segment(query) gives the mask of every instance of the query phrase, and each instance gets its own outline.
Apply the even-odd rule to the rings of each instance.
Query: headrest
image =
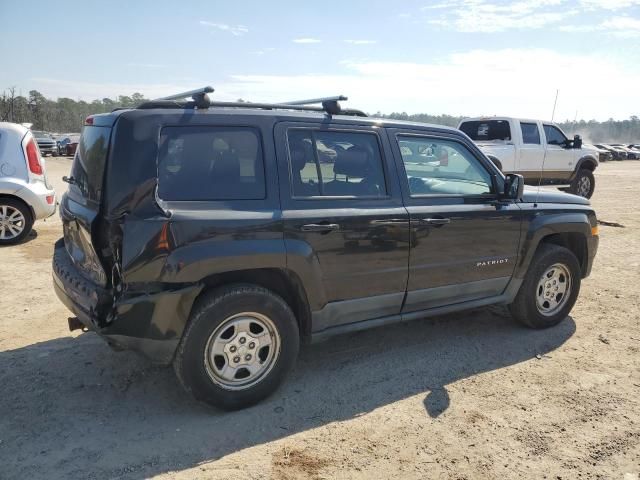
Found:
[[[291,145],[290,153],[292,169],[294,172],[298,172],[302,170],[305,166],[307,162],[307,158],[305,150],[303,146],[298,144]]]
[[[336,150],[337,155],[333,170],[335,174],[339,174],[359,178],[363,178],[369,170],[371,165],[371,159],[368,151],[361,147],[353,146],[347,150],[337,149]]]
[[[232,180],[240,176],[240,167],[238,158],[236,154],[228,151],[222,153],[220,157],[214,163],[212,171],[213,176],[219,179],[228,179]]]

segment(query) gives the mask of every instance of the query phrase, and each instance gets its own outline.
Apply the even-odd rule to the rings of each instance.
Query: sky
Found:
[[[368,111],[468,115],[499,115],[550,119],[557,90],[558,98],[554,120],[627,118],[640,114],[640,0],[544,0],[507,2],[496,0],[368,1],[166,1],[162,0],[56,1],[31,0],[27,3],[0,0],[0,91],[15,85],[24,95],[34,88],[50,98],[68,97],[87,101],[139,92],[151,99],[211,84],[214,99],[274,102],[341,94],[350,97],[346,105]]]

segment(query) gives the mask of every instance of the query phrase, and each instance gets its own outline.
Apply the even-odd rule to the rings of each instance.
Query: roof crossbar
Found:
[[[214,91],[213,87],[207,86],[201,88],[164,97],[145,102],[139,105],[137,109],[155,109],[159,108],[170,109],[207,109],[211,107],[226,108],[277,110],[292,110],[316,112],[325,112],[331,115],[367,116],[364,112],[354,109],[342,109],[338,102],[348,100],[346,96],[341,95],[303,100],[297,100],[285,103],[267,103],[211,101],[207,94]],[[186,101],[187,97],[192,97],[192,101]]]
[[[341,95],[335,95],[337,96],[323,97],[305,100],[298,100],[283,102],[283,104],[290,105],[306,105],[321,104],[328,101],[347,101],[348,97]]]

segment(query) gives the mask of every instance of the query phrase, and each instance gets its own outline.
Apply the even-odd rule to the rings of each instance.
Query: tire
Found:
[[[581,282],[581,268],[575,255],[567,248],[552,244],[543,243],[538,248],[523,281],[519,291],[514,300],[508,307],[514,319],[531,328],[540,329],[555,326],[567,317],[574,305],[579,293]],[[557,299],[558,292],[562,291],[562,283],[560,279],[557,280],[558,284],[553,284],[554,277],[544,277],[551,285],[547,291],[542,279],[553,267],[560,273],[565,275],[565,286],[568,281],[568,289],[560,299],[556,310],[547,307],[553,307],[553,301]],[[547,308],[544,304],[545,296],[547,292],[554,296],[552,301],[546,301]],[[539,297],[542,301],[539,307]]]
[[[259,402],[275,391],[294,365],[298,354],[300,341],[297,321],[291,309],[283,299],[269,290],[255,285],[242,284],[223,287],[204,294],[195,303],[188,323],[176,353],[173,364],[176,375],[185,390],[198,400],[225,410],[234,410],[244,408]],[[271,342],[270,346],[260,346],[267,343],[267,336]],[[264,332],[257,330],[257,326],[263,326]]]
[[[570,192],[588,199],[592,196],[595,189],[595,179],[592,171],[585,169],[580,169],[571,183]]]
[[[26,204],[19,200],[10,198],[0,198],[0,245],[7,245],[19,243],[30,233],[33,225],[33,217],[29,208]]]

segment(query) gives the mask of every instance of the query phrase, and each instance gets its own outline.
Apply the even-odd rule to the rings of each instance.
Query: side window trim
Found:
[[[440,136],[436,134],[423,133],[412,131],[395,131],[392,138],[396,141],[394,147],[400,155],[399,160],[402,174],[400,179],[406,189],[408,200],[425,199],[449,198],[496,199],[498,186],[496,182],[496,174],[476,155],[474,151],[463,142],[452,136],[444,135]],[[412,194],[410,190],[406,168],[401,152],[400,145],[400,136],[417,138],[448,141],[459,145],[463,147],[483,170],[489,175],[493,192],[482,194],[470,194],[436,193]]]
[[[354,129],[347,126],[344,128],[322,128],[308,125],[302,126],[288,125],[285,132],[287,168],[289,177],[289,195],[291,200],[298,201],[311,201],[334,200],[344,201],[349,200],[365,200],[382,201],[391,199],[392,197],[389,187],[389,174],[386,169],[387,161],[382,141],[380,137],[380,132],[370,129]],[[383,195],[324,195],[324,183],[317,149],[315,146],[317,132],[328,133],[340,133],[365,134],[374,136],[377,145],[380,163],[380,167],[384,182],[385,192]],[[320,195],[296,195],[294,189],[292,161],[289,138],[289,134],[292,130],[305,131],[309,131],[313,144],[313,152],[320,192]]]

